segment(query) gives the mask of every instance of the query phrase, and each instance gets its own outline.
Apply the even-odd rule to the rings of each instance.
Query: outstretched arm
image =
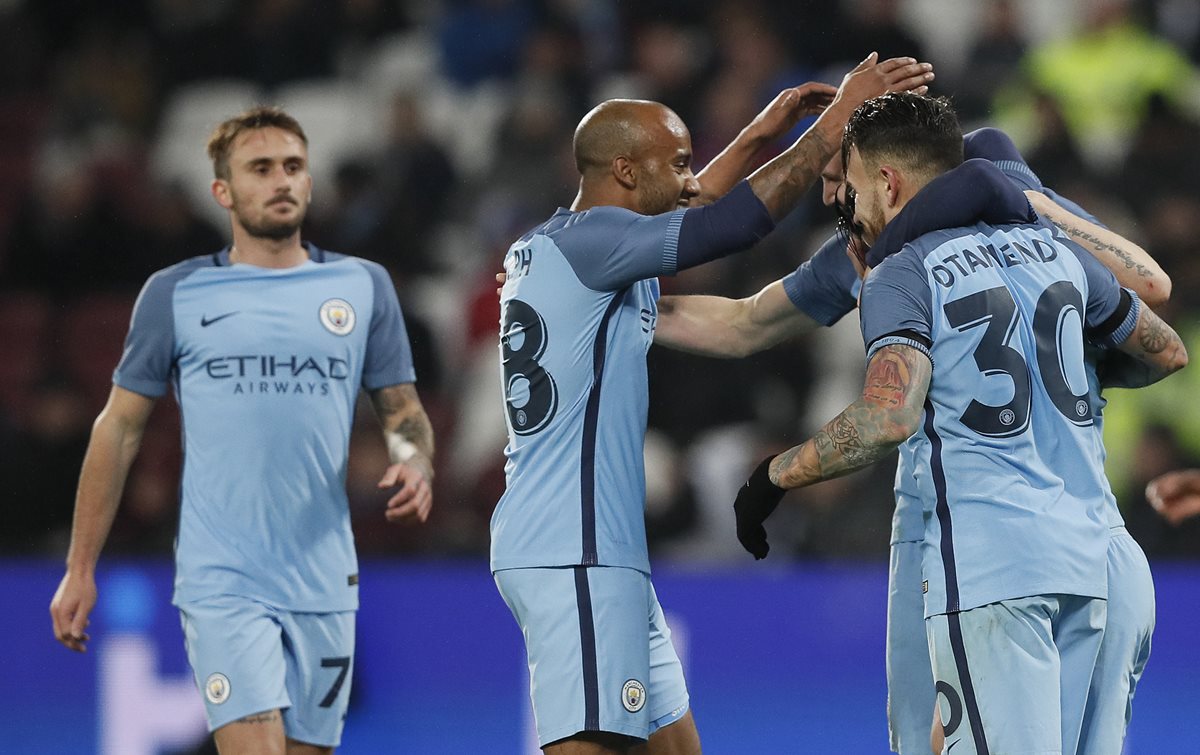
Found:
[[[1169,277],[1152,257],[1139,245],[1112,231],[1070,212],[1041,192],[1026,190],[1025,194],[1036,211],[1048,219],[1091,254],[1114,274],[1121,285],[1132,290],[1151,308],[1157,309],[1166,303],[1170,297],[1172,284]]]
[[[743,357],[768,349],[788,337],[808,331],[816,324],[792,304],[781,281],[777,280],[750,297],[735,299],[716,296],[692,295],[663,296],[658,301],[659,315],[654,338],[655,343],[669,348],[712,357]]]
[[[56,638],[68,648],[81,652],[86,650],[88,617],[96,602],[95,568],[101,551],[111,529],[130,467],[138,451],[144,430],[155,400],[114,385],[107,403],[95,422],[80,474],[66,572],[51,602],[50,611]]]
[[[432,428],[413,384],[405,383],[370,391],[370,399],[381,423],[391,462],[378,485],[380,489],[400,488],[388,501],[385,515],[389,522],[414,521],[423,522],[427,520],[432,504],[432,491],[434,443]]]

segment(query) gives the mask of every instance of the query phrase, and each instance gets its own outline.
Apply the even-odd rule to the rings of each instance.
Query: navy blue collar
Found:
[[[884,229],[866,256],[868,266],[875,267],[890,255],[898,251],[906,244],[928,233],[942,229],[970,226],[980,222],[996,225],[1036,223],[1037,216],[1022,191],[991,160],[971,159],[936,178],[920,190]]]

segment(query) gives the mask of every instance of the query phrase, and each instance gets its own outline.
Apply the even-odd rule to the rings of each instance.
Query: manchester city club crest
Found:
[[[335,298],[326,301],[320,306],[319,314],[322,325],[328,330],[336,335],[343,336],[348,334],[353,330],[356,320],[354,309],[347,301]]]
[[[646,700],[646,692],[642,683],[635,679],[630,679],[623,685],[621,697],[622,703],[626,710],[632,713],[636,713],[644,707]]]
[[[215,705],[219,705],[225,702],[229,698],[230,692],[230,684],[228,679],[223,673],[215,672],[210,675],[207,679],[204,686],[204,692],[206,697],[209,702]]]

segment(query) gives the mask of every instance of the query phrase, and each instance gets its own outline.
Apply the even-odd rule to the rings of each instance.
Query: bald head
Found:
[[[647,149],[663,140],[689,136],[686,127],[674,112],[660,103],[643,100],[611,99],[604,102],[592,109],[581,121],[575,131],[573,145],[577,169],[584,175],[598,170],[607,171],[615,158],[622,155],[635,160]]]

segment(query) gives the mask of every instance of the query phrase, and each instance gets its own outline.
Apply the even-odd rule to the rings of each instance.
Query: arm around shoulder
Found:
[[[790,336],[805,332],[812,326],[811,321],[791,303],[781,281],[775,281],[752,296],[739,299],[699,295],[665,296],[659,299],[659,317],[655,332],[655,343],[669,348],[712,357],[741,358],[768,349]]]

